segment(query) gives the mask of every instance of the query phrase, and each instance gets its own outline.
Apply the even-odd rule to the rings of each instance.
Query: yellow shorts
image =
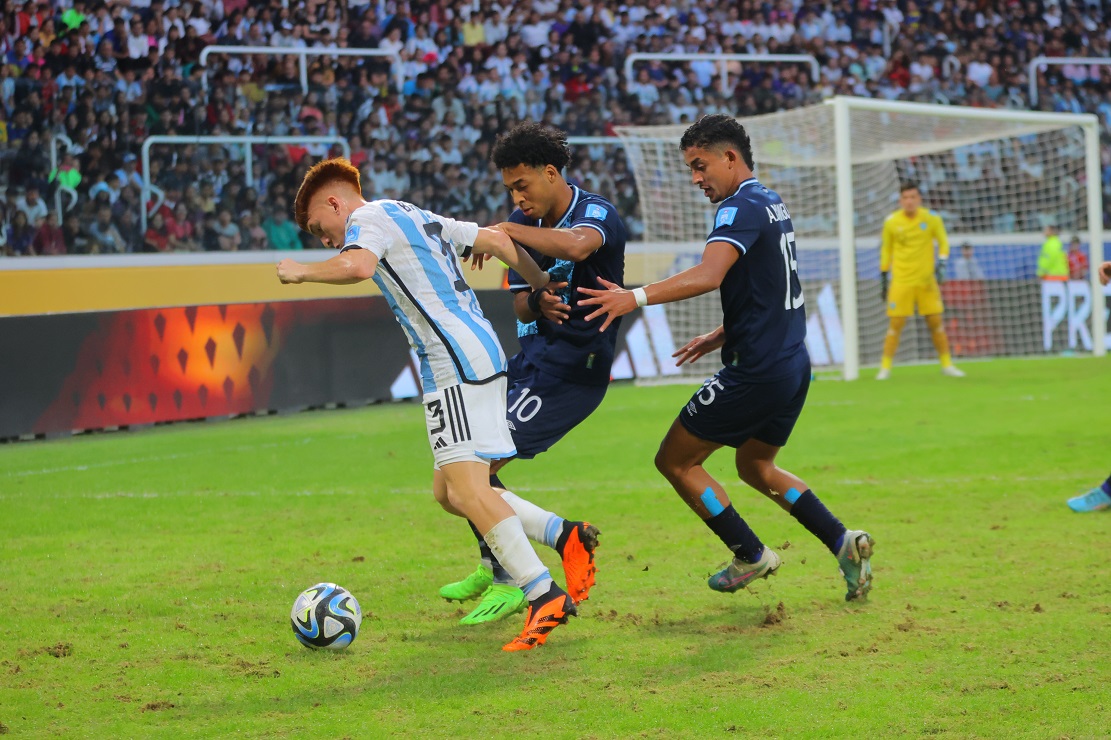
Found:
[[[914,315],[916,306],[920,315],[925,316],[941,314],[944,310],[940,288],[936,280],[932,278],[925,282],[908,283],[892,282],[889,288],[887,299],[887,316],[892,317],[909,317]]]

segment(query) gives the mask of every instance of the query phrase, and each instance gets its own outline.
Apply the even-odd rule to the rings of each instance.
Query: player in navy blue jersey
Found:
[[[805,342],[806,325],[803,293],[797,271],[795,237],[789,211],[778,195],[754,178],[751,142],[742,125],[728,116],[717,114],[704,117],[685,131],[679,145],[693,181],[718,208],[701,264],[664,280],[629,292],[602,280],[605,290],[579,288],[587,297],[579,303],[598,307],[587,318],[606,317],[600,328],[604,333],[612,321],[640,306],[684,300],[720,288],[723,326],[692,340],[675,353],[679,365],[721,348],[724,367],[692,396],[665,437],[655,459],[656,466],[684,500],[733,553],[732,562],[709,579],[710,589],[732,593],[778,570],[781,558],[761,541],[737,513],[722,486],[702,466],[711,454],[723,446],[733,447],[739,478],[786,510],[835,554],[847,586],[846,601],[868,595],[872,581],[870,559],[875,541],[865,530],[846,530],[799,477],[776,466],[775,457],[787,441],[804,404],[812,374]]]
[[[509,360],[508,423],[519,458],[531,459],[549,448],[598,408],[607,390],[616,344],[616,331],[601,335],[585,317],[592,309],[579,303],[578,287],[597,285],[600,279],[619,286],[623,283],[626,230],[612,203],[566,182],[561,174],[571,158],[564,134],[555,128],[525,121],[499,138],[490,153],[516,208],[507,222],[496,226],[524,248],[554,280],[548,287],[535,290],[516,272],[509,272],[509,289],[513,292],[521,351]],[[568,592],[576,604],[587,597],[595,581],[596,567],[593,553],[598,541],[598,529],[587,522],[565,520],[536,506],[532,516],[522,517],[528,536],[558,550],[563,562]],[[441,588],[443,598],[462,600],[482,596],[482,602],[461,621],[472,624],[503,618],[526,605],[522,594],[479,538],[482,563],[468,578]],[[509,460],[500,460],[491,465],[491,485],[505,491],[496,474]],[[506,490],[502,495],[516,507],[533,506]]]

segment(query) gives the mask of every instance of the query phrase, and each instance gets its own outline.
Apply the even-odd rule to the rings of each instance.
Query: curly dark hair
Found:
[[[735,147],[740,153],[745,163],[750,169],[754,169],[751,141],[743,126],[736,119],[724,114],[711,114],[703,117],[687,128],[680,141],[680,150],[684,151],[692,147],[709,148],[725,145]]]
[[[565,134],[557,128],[533,121],[525,121],[515,126],[497,139],[491,151],[490,158],[499,170],[513,168],[521,164],[534,168],[542,168],[550,164],[561,172],[567,165],[571,156]]]

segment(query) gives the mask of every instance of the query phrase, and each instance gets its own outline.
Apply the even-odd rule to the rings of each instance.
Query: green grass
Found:
[[[579,617],[531,654],[504,654],[498,649],[520,629],[520,621],[464,629],[456,623],[464,611],[435,597],[438,586],[473,570],[476,552],[467,526],[439,511],[429,492],[430,458],[418,408],[401,405],[170,427],[0,447],[0,572],[5,630],[0,645],[0,722],[14,736],[479,737],[536,734],[546,737],[868,736],[931,735],[998,737],[1106,736],[1111,723],[1109,666],[1111,626],[1111,513],[1073,515],[1063,500],[1103,480],[1108,471],[1108,359],[968,363],[966,380],[943,379],[932,366],[899,368],[889,383],[818,381],[781,464],[804,478],[846,525],[869,529],[877,539],[876,587],[869,604],[844,604],[834,559],[788,515],[737,482],[724,452],[709,463],[754,529],[786,558],[779,575],[734,596],[710,592],[704,578],[725,559],[724,549],[669,489],[651,465],[654,449],[691,387],[613,388],[599,411],[547,456],[509,466],[502,478],[520,494],[569,516],[590,518],[603,529],[599,584]],[[322,579],[340,582],[359,598],[367,615],[358,641],[341,654],[314,653],[298,646],[288,626],[289,610],[298,591]]]

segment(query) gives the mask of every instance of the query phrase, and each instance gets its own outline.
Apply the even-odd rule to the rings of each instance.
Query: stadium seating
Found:
[[[841,94],[989,107],[1028,107],[1027,61],[1034,55],[1109,57],[1108,32],[1099,0],[995,4],[992,11],[970,2],[931,5],[892,0],[721,4],[653,0],[627,5],[607,0],[567,4],[549,0],[395,3],[364,0],[294,2],[111,0],[12,2],[0,20],[0,119],[0,254],[284,248],[313,246],[288,223],[292,195],[306,167],[329,152],[322,147],[257,145],[252,153],[254,183],[248,187],[243,148],[231,146],[156,146],[149,174],[166,199],[147,234],[140,233],[139,147],[150,134],[340,135],[348,138],[368,197],[395,197],[484,223],[505,219],[510,205],[486,155],[497,133],[521,118],[545,119],[576,136],[607,136],[620,124],[681,123],[711,111],[745,115],[791,108]],[[1106,127],[1111,123],[1111,66],[1054,66],[1038,74],[1038,109],[1097,113]],[[640,232],[635,184],[619,146],[577,147],[569,178],[615,201],[635,238]],[[726,93],[719,88],[713,64],[648,62],[626,83],[622,62],[632,52],[811,53],[821,66],[816,80],[807,64],[732,64]],[[377,48],[399,53],[401,70],[383,58],[310,56],[305,93],[294,56],[213,54],[200,66],[202,49],[216,44],[289,48]],[[57,134],[69,139],[52,165],[50,139]],[[1104,190],[1111,193],[1111,168],[1105,168]],[[58,187],[64,214],[54,214]]]

